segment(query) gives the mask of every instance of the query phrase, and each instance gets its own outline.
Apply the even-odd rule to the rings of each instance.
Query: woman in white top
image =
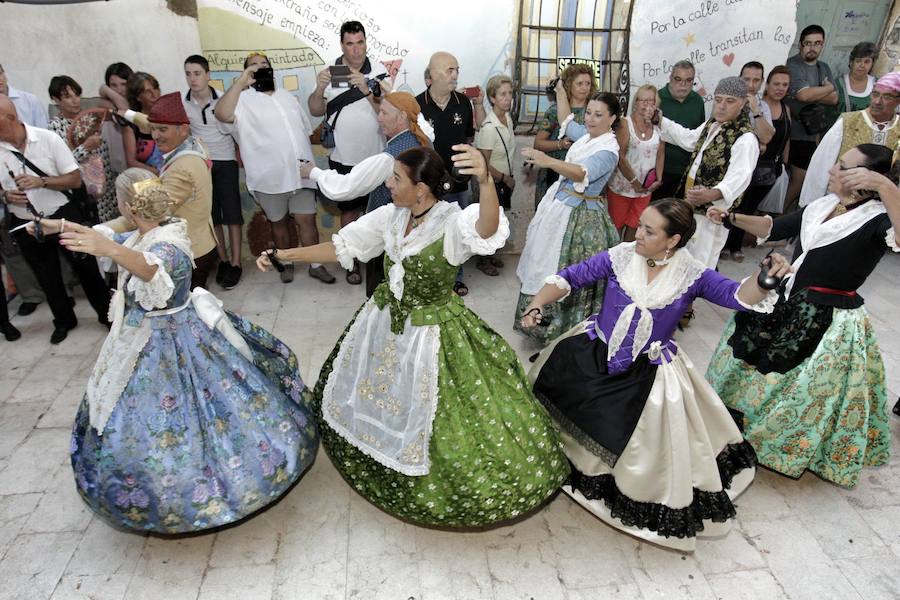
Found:
[[[618,128],[616,135],[620,148],[617,169],[610,181],[607,194],[609,214],[616,228],[622,236],[624,242],[634,241],[640,215],[649,204],[652,193],[660,186],[665,156],[665,143],[661,141],[658,124],[653,121],[660,103],[657,87],[646,83],[637,90],[631,115],[624,118],[625,126]]]
[[[484,156],[490,173],[493,178],[501,207],[507,210],[511,209],[511,198],[515,183],[512,171],[512,159],[515,149],[515,140],[512,120],[509,112],[512,106],[513,92],[513,83],[510,77],[501,74],[491,77],[487,84],[486,95],[492,108],[482,124],[477,139],[476,146]],[[489,276],[499,275],[498,269],[505,265],[498,256],[480,256],[476,267]]]

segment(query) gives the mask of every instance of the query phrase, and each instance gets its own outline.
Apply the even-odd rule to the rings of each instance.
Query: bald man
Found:
[[[457,59],[451,54],[441,51],[432,55],[429,61],[427,72],[431,80],[431,85],[423,93],[416,97],[423,116],[431,125],[434,130],[434,148],[441,157],[447,170],[451,169],[452,146],[456,144],[471,144],[474,139],[476,121],[479,125],[485,118],[483,95],[476,99],[474,109],[471,101],[463,94],[456,91],[460,70]],[[442,198],[449,202],[457,202],[461,208],[465,208],[471,201],[471,194],[469,190],[469,176],[454,177],[452,190]],[[468,294],[468,287],[462,282],[462,266],[458,273],[454,291],[461,296]]]
[[[56,134],[47,130],[29,126],[19,120],[16,108],[8,97],[0,95],[0,181],[3,190],[2,199],[9,211],[10,227],[14,228],[35,218],[34,211],[48,218],[80,222],[84,217],[65,192],[81,187],[81,177],[77,162],[65,142]],[[84,256],[76,257],[68,250],[59,245],[59,235],[47,235],[42,241],[32,237],[23,229],[13,234],[25,259],[35,274],[45,294],[54,318],[54,330],[50,338],[51,344],[58,344],[66,338],[68,331],[77,326],[77,319],[66,293],[60,268],[60,252],[72,267],[101,323],[108,325],[109,293],[94,259]]]

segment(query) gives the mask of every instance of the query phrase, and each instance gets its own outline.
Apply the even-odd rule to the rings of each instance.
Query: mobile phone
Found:
[[[349,81],[351,73],[349,66],[345,65],[329,65],[329,71],[331,75],[331,86],[336,88],[341,87],[350,87],[350,83]]]
[[[271,67],[264,67],[257,70],[254,74],[254,82],[252,86],[257,92],[266,92],[275,90],[274,71]]]
[[[474,99],[478,97],[480,93],[480,86],[473,86],[469,87],[464,87],[464,95],[470,99]]]

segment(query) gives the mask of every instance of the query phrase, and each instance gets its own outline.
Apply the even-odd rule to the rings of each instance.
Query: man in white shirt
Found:
[[[3,190],[1,199],[9,208],[12,228],[25,224],[39,215],[49,218],[79,221],[84,217],[63,192],[80,188],[81,177],[77,162],[65,142],[56,133],[26,125],[18,119],[16,108],[8,97],[0,95],[0,184]],[[24,257],[36,276],[46,296],[54,318],[54,330],[50,339],[51,343],[58,344],[66,338],[68,331],[77,326],[77,319],[65,290],[60,269],[60,253],[70,263],[101,323],[108,325],[107,317],[110,298],[96,261],[89,257],[77,257],[60,245],[58,235],[49,235],[40,241],[21,228],[14,235]]]
[[[421,115],[417,101],[410,93],[394,91],[386,95],[380,107],[377,119],[381,130],[389,140],[384,151],[366,159],[351,169],[349,173],[342,174],[336,170],[322,170],[309,162],[300,169],[301,176],[308,177],[317,183],[319,190],[327,197],[340,203],[362,196],[368,197],[366,211],[370,212],[391,202],[391,195],[385,183],[393,174],[395,158],[404,151],[421,146],[429,146],[433,137],[433,131]],[[384,280],[383,255],[366,262],[366,295],[370,298],[379,283]]]
[[[317,76],[317,86],[307,101],[311,116],[325,116],[328,123],[333,126],[335,144],[329,156],[329,169],[345,174],[368,157],[379,154],[384,149],[385,141],[376,119],[381,101],[381,83],[387,73],[381,62],[370,62],[366,55],[366,34],[363,25],[357,21],[347,21],[342,24],[340,30],[341,56],[335,61],[334,65],[346,65],[350,70],[349,87],[337,87],[332,85],[330,69],[326,66]],[[340,203],[341,217],[340,223],[342,227],[358,218],[360,211],[367,205],[367,195],[363,195]],[[355,285],[361,283],[358,263],[354,262],[354,269],[346,273],[347,281]],[[373,86],[369,87],[367,80],[373,82]]]
[[[219,263],[215,280],[225,289],[233,289],[239,282],[242,274],[241,254],[243,218],[239,185],[239,171],[233,138],[220,130],[219,123],[214,114],[214,109],[219,97],[215,89],[210,86],[209,63],[202,55],[192,55],[185,60],[184,68],[189,90],[183,97],[184,106],[190,121],[191,134],[202,141],[208,150],[212,164],[211,168],[212,188],[212,218],[216,234]],[[224,228],[227,227],[230,246],[230,254],[226,249]]]
[[[763,101],[760,92],[764,79],[764,66],[757,61],[750,61],[741,68],[740,76],[747,86],[748,90],[747,99],[747,108],[753,129],[759,141],[762,152],[774,135],[775,131],[771,111],[767,103]]]
[[[707,123],[693,130],[685,128],[666,118],[661,119],[661,138],[667,143],[672,143],[692,152],[687,172],[676,196],[682,197],[694,206],[697,230],[686,247],[695,258],[710,268],[715,268],[729,233],[726,229],[715,224],[706,217],[706,211],[710,205],[729,210],[741,197],[748,186],[759,155],[759,142],[744,111],[748,90],[743,80],[737,77],[729,77],[720,81],[715,91],[713,117]]]
[[[2,247],[11,251],[3,253],[3,258],[11,276],[15,282],[22,301],[18,310],[19,315],[23,316],[33,313],[37,306],[44,301],[45,297],[34,274],[28,266],[21,254],[9,248],[7,234],[4,230],[3,235],[5,240]],[[39,101],[37,97],[30,93],[15,89],[8,84],[8,76],[0,64],[0,94],[8,96],[15,106],[20,120],[27,125],[46,129],[48,125],[48,113],[45,105]]]
[[[215,116],[223,125],[223,132],[231,133],[240,146],[247,186],[271,223],[275,245],[279,248],[290,248],[287,215],[292,215],[300,230],[300,242],[303,247],[319,244],[316,222],[315,182],[300,177],[299,166],[314,159],[309,138],[311,128],[308,119],[293,95],[282,89],[276,89],[269,61],[263,53],[252,52],[245,61],[245,69],[216,104]],[[308,275],[325,283],[334,283],[335,279],[322,264],[314,263],[309,266]],[[293,264],[288,264],[280,279],[285,283],[292,282],[294,275]],[[257,76],[259,69],[266,70]]]

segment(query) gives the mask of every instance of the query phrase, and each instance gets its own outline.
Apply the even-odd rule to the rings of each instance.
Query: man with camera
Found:
[[[248,188],[271,224],[275,244],[277,248],[290,248],[288,217],[292,216],[300,229],[300,242],[303,247],[319,244],[319,237],[316,222],[316,201],[313,182],[300,176],[299,166],[314,159],[309,137],[311,129],[308,119],[294,96],[282,88],[276,89],[273,70],[266,55],[260,52],[251,52],[244,63],[245,69],[216,104],[214,112],[224,132],[233,134],[239,145]],[[334,283],[335,279],[322,264],[314,263],[309,266],[308,275],[325,283]],[[294,280],[294,267],[289,263],[279,277],[285,284]]]
[[[820,25],[809,25],[800,32],[797,54],[788,58],[786,65],[790,71],[791,79],[787,102],[791,115],[791,127],[789,161],[791,166],[790,183],[785,198],[785,214],[794,206],[800,194],[810,162],[820,137],[828,128],[826,106],[836,106],[838,99],[830,66],[819,58],[824,48],[825,32]]]
[[[366,56],[366,34],[363,25],[357,21],[348,21],[341,24],[340,32],[342,55],[336,59],[333,65],[322,70],[317,77],[317,86],[307,100],[311,116],[324,116],[322,143],[326,148],[330,147],[329,168],[341,174],[348,174],[352,168],[368,158],[382,152],[385,146],[385,140],[379,128],[377,116],[387,73],[383,65],[378,62],[372,63]],[[367,194],[339,204],[342,227],[358,218],[361,211],[367,205]],[[346,273],[347,282],[358,286],[362,280],[357,262],[352,270]]]
[[[7,96],[0,95],[0,179],[2,200],[10,212],[10,224],[23,256],[35,274],[45,294],[54,319],[54,330],[50,338],[51,344],[58,344],[66,338],[68,331],[77,326],[77,319],[63,283],[60,265],[60,254],[69,261],[101,323],[108,324],[109,293],[94,259],[77,256],[59,245],[59,235],[44,236],[38,227],[33,238],[22,226],[36,218],[43,217],[73,221],[80,221],[84,218],[79,209],[70,199],[70,194],[81,187],[81,177],[78,165],[66,143],[57,135],[47,130],[28,126],[19,120],[16,108]]]

